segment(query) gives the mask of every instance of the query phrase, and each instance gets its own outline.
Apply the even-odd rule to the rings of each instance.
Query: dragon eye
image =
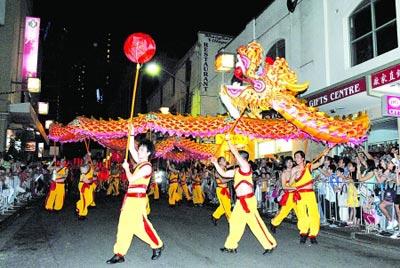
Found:
[[[234,71],[234,75],[237,79],[242,80],[243,80],[243,72],[241,68],[240,67],[236,67]]]

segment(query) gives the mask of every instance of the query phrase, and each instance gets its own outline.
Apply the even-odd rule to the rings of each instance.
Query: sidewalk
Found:
[[[361,242],[382,246],[390,247],[394,247],[400,250],[400,239],[393,239],[389,236],[385,236],[378,233],[379,232],[374,232],[366,233],[366,231],[358,227],[337,227],[321,226],[320,233],[326,234],[335,235],[354,240]]]
[[[2,214],[0,214],[0,231],[1,231],[11,224],[13,220],[19,216],[27,209],[32,205],[43,200],[43,196],[38,196],[32,198],[20,200],[17,204],[13,206],[13,208],[6,211]]]
[[[390,238],[390,235],[386,236],[382,235],[375,231],[375,232],[366,233],[366,231],[359,227],[331,227],[328,225],[320,227],[320,235],[331,235],[357,241],[362,243],[393,248],[400,250],[400,238],[396,239]],[[296,221],[287,218],[283,221],[296,228]],[[269,222],[272,218],[265,215],[262,215],[267,218],[266,221]]]

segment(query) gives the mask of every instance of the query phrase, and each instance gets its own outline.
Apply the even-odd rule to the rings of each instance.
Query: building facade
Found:
[[[214,59],[219,50],[231,41],[232,37],[220,34],[204,32],[198,32],[198,39],[195,45],[178,61],[173,70],[164,70],[168,77],[154,92],[147,100],[147,111],[158,111],[160,107],[169,107],[171,112],[183,114],[204,115],[208,114],[213,115],[220,113],[225,113],[225,110],[220,103],[219,98],[219,87],[214,87],[214,80],[219,79],[218,75],[214,69]]]
[[[37,133],[33,130],[39,131],[47,142],[47,137],[43,127],[38,119],[36,111],[37,107],[38,96],[34,94],[29,94],[26,91],[26,81],[23,76],[24,35],[25,29],[25,18],[32,13],[32,2],[28,0],[20,0],[10,1],[0,0],[0,62],[1,66],[0,71],[0,152],[5,152],[6,148],[7,133],[23,132],[30,132],[29,136],[34,140]],[[28,25],[33,28],[40,26],[35,22]],[[40,68],[38,68],[39,72],[37,75],[40,77]]]
[[[253,20],[248,22],[244,30],[225,45],[221,44],[220,48],[226,52],[235,53],[237,48],[254,40],[258,41],[265,48],[265,54],[272,57],[285,57],[293,70],[297,73],[299,82],[310,81],[310,88],[299,97],[307,99],[310,106],[318,106],[320,110],[334,116],[352,114],[366,110],[371,120],[371,129],[368,135],[368,144],[373,145],[397,141],[399,134],[396,118],[384,116],[381,106],[383,94],[400,95],[400,88],[397,82],[400,78],[400,68],[399,29],[396,15],[400,13],[400,0],[335,0],[299,0],[294,12],[289,12],[284,1],[274,1],[266,10]],[[204,76],[204,67],[201,62],[204,48],[201,43],[202,38],[199,33],[199,41],[187,57],[192,61],[192,74],[190,80],[191,110],[196,110],[193,100],[200,99],[200,114],[208,114],[225,113],[225,109],[217,97],[221,83],[230,83],[233,73],[214,73]],[[264,143],[260,142],[256,149],[256,156],[275,153],[286,153],[305,148],[303,142],[293,141],[289,146],[283,141],[269,141]],[[151,110],[158,110],[160,105],[170,106],[181,98],[179,94],[183,89],[178,90],[178,95],[172,94],[172,85],[164,84],[162,101],[155,101],[160,99],[160,95],[155,94],[149,103],[157,103]],[[185,74],[185,58],[177,68],[176,76],[183,79]],[[308,148],[313,156],[321,147],[312,144]],[[208,70],[215,65],[210,62]]]
[[[360,111],[367,111],[371,121],[371,129],[368,135],[367,143],[371,146],[383,143],[393,143],[399,139],[399,134],[396,118],[383,116],[381,94],[399,95],[400,91],[396,83],[400,76],[400,71],[397,72],[400,54],[399,45],[399,30],[396,14],[400,14],[400,0],[360,0],[354,1],[304,0],[298,2],[296,9],[293,13],[289,12],[284,4],[278,1],[273,2],[259,17],[249,23],[244,31],[225,47],[225,51],[234,53],[236,48],[253,40],[257,40],[264,48],[267,55],[285,57],[293,70],[297,73],[299,82],[310,81],[310,88],[300,96],[307,100],[310,106],[318,106],[320,110],[334,116],[339,115],[355,114]],[[294,141],[291,147],[277,145],[282,141],[278,141],[273,144],[269,141],[268,149],[263,148],[262,143],[258,146],[262,154],[275,152],[284,153],[288,150],[294,151],[305,147],[300,143]],[[321,147],[313,145],[308,147],[314,155]]]

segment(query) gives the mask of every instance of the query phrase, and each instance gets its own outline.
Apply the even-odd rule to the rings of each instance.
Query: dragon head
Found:
[[[308,83],[297,84],[297,76],[295,72],[290,69],[286,59],[277,57],[275,60],[267,57],[263,63],[263,49],[259,43],[254,41],[244,46],[240,46],[237,50],[237,63],[234,72],[235,80],[241,82],[235,82],[230,85],[222,85],[220,95],[222,101],[232,116],[235,117],[242,111],[247,108],[250,110],[249,116],[254,117],[260,117],[260,112],[271,108],[270,101],[274,99],[279,94],[287,94],[296,95],[308,88]]]

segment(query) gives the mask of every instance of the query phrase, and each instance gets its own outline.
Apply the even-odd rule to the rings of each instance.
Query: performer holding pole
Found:
[[[212,215],[211,214],[211,219],[212,223],[216,226],[217,225],[217,221],[221,218],[221,216],[225,214],[228,221],[229,221],[231,214],[231,199],[229,189],[227,183],[228,182],[233,179],[231,179],[225,178],[218,174],[215,174],[216,181],[217,185],[216,192],[219,203],[219,205]],[[226,167],[227,163],[224,157],[219,157],[217,161],[220,167],[225,171],[226,171]]]
[[[106,262],[109,264],[124,262],[124,256],[128,251],[133,235],[135,235],[150,245],[153,250],[152,260],[158,259],[163,248],[163,244],[147,218],[146,207],[148,201],[146,192],[152,173],[152,166],[148,161],[150,156],[154,151],[154,146],[152,142],[146,141],[139,144],[139,150],[136,150],[135,146],[132,120],[134,112],[135,100],[139,71],[142,64],[148,61],[154,56],[156,48],[154,40],[149,35],[142,33],[134,33],[127,38],[124,44],[124,51],[126,56],[132,61],[136,63],[136,68],[130,116],[128,123],[127,142],[125,158],[123,165],[129,184],[128,188],[121,211],[118,228],[117,240],[114,246],[114,256]],[[133,158],[137,165],[133,173],[130,172],[128,161],[128,151],[130,151]]]
[[[80,199],[76,204],[76,210],[78,214],[78,219],[80,220],[84,220],[87,218],[88,210],[89,205],[92,203],[93,199],[93,194],[91,190],[91,186],[94,172],[94,170],[92,166],[89,162],[90,155],[86,155],[84,158],[84,162],[82,166],[80,168],[81,173],[80,177],[80,181],[78,187],[80,195]]]
[[[330,148],[326,148],[313,162],[306,164],[304,151],[298,151],[294,154],[294,158],[297,165],[292,169],[291,178],[294,178],[294,186],[296,189],[293,195],[296,197],[297,205],[298,227],[300,231],[300,243],[304,245],[309,237],[312,244],[317,244],[316,235],[317,237],[320,227],[320,218],[315,194],[313,190],[313,179],[311,173],[312,171],[322,165],[324,161],[324,156],[328,154]],[[318,163],[315,162],[319,159]]]
[[[130,246],[134,234],[135,235],[149,245],[153,250],[152,261],[159,258],[164,247],[162,242],[147,217],[146,207],[148,203],[146,191],[149,184],[152,173],[152,166],[149,160],[154,151],[154,144],[147,140],[145,140],[139,143],[138,151],[135,147],[134,136],[132,132],[132,139],[130,140],[129,149],[134,160],[137,164],[133,172],[131,172],[127,161],[124,161],[123,166],[129,182],[128,190],[125,196],[121,209],[118,227],[116,242],[114,246],[114,256],[106,262],[109,264],[124,262],[124,258]]]
[[[68,170],[66,160],[64,159],[61,160],[60,166],[56,166],[56,158],[55,156],[48,169],[52,171],[52,179],[49,190],[46,200],[45,205],[45,209],[49,211],[60,211],[63,207],[65,196],[65,184],[64,182],[68,175]]]
[[[294,197],[294,193],[296,189],[293,185],[294,181],[295,180],[291,178],[291,174],[293,166],[293,159],[290,155],[284,158],[284,169],[281,176],[281,182],[284,193],[279,203],[280,203],[281,207],[278,214],[271,220],[270,230],[275,233],[277,228],[281,223],[289,214],[292,209],[293,209],[297,217],[297,197],[298,196]]]
[[[233,178],[235,191],[237,196],[237,200],[229,221],[229,233],[224,246],[221,250],[222,252],[235,253],[237,252],[238,243],[243,235],[247,223],[253,233],[264,248],[264,254],[269,253],[277,246],[276,242],[273,236],[269,232],[257,209],[257,202],[255,198],[253,188],[252,171],[248,161],[249,154],[245,151],[238,151],[236,147],[230,142],[230,137],[228,134],[226,138],[228,145],[238,164],[240,167],[233,170],[224,171],[215,158],[212,158],[211,160],[218,172],[222,177],[229,178]]]

